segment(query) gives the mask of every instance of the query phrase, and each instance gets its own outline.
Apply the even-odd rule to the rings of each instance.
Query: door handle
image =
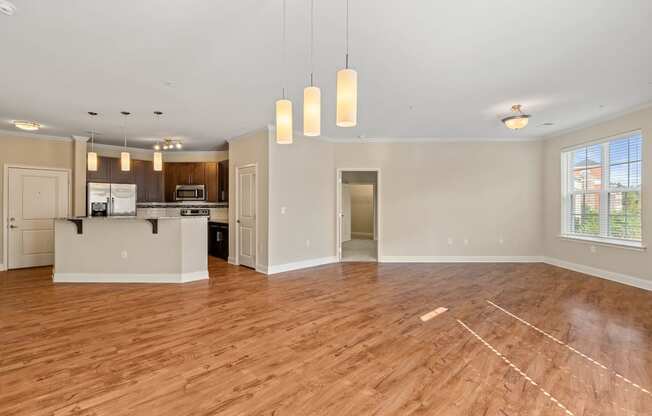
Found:
[[[239,218],[238,220],[235,221],[239,224],[240,222]]]
[[[12,224],[8,227],[11,229],[14,229],[19,227],[17,226]]]

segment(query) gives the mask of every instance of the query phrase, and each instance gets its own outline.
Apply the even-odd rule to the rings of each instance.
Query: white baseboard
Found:
[[[381,263],[528,263],[543,262],[544,256],[383,256],[379,259]]]
[[[209,279],[207,270],[197,272],[180,273],[162,274],[114,274],[94,273],[90,274],[84,273],[53,273],[53,281],[56,283],[184,283]]]
[[[545,257],[544,262],[548,264],[574,271],[605,279],[612,281],[647,290],[652,291],[652,281],[650,280],[640,278],[619,273],[596,268],[589,266],[574,263],[550,257]]]
[[[5,271],[6,271],[6,269],[3,263],[0,263],[0,272]]]
[[[332,257],[327,257],[312,259],[289,263],[278,265],[272,265],[267,267],[266,273],[270,275],[290,271],[334,263],[338,262],[338,258],[334,256]]]
[[[265,274],[267,274],[268,270],[268,268],[266,265],[258,264],[257,263],[255,270],[260,273]]]
[[[237,265],[236,262],[236,261],[235,257],[233,257],[229,256],[227,260],[228,263],[233,265]]]
[[[373,239],[373,233],[355,232],[351,232],[351,234],[352,238],[359,237],[366,239]]]

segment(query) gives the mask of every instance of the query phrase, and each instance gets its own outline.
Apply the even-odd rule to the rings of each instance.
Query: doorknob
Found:
[[[18,228],[18,226],[12,224],[8,227],[12,229]]]
[[[240,222],[239,218],[238,220],[235,221],[239,224]]]

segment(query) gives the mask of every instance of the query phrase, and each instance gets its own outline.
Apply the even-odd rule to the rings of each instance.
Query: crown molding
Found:
[[[63,142],[69,142],[73,141],[73,137],[67,137],[48,135],[19,131],[12,130],[0,129],[0,138],[9,138],[13,137],[22,138],[28,138],[33,139],[54,141]]]
[[[72,138],[74,141],[81,142],[88,142],[90,139],[90,137],[82,136],[77,136],[73,135]]]
[[[251,136],[252,134],[260,132],[267,132],[268,134],[271,132],[272,126],[268,124],[267,126],[252,130],[231,138],[227,138],[226,140],[229,144],[242,138]]]
[[[543,140],[548,140],[567,135],[568,134],[582,130],[597,126],[604,123],[614,120],[621,117],[651,108],[652,108],[652,101],[642,104],[596,118],[559,131],[547,134],[542,136]]]

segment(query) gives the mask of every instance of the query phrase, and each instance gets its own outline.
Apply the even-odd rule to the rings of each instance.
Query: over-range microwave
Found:
[[[205,201],[205,185],[177,185],[175,191],[175,201]]]

